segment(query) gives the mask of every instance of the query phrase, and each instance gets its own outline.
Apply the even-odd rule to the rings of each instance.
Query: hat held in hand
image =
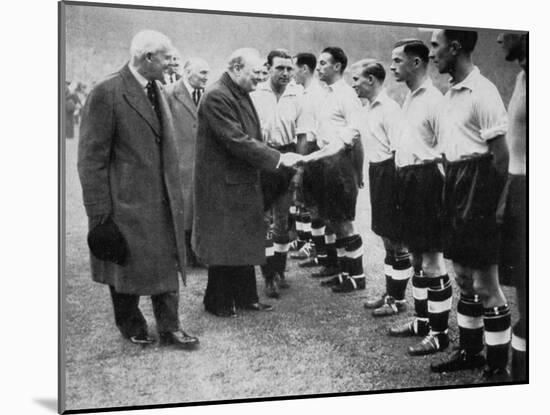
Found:
[[[94,227],[88,234],[87,240],[90,249],[93,255],[100,260],[112,262],[119,265],[125,265],[128,255],[128,245],[118,227],[110,217],[104,222]]]

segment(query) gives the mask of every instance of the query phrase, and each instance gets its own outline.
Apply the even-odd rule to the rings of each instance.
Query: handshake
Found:
[[[311,160],[306,156],[291,152],[287,153],[282,153],[280,159],[279,164],[283,166],[291,168],[295,167],[299,167]]]

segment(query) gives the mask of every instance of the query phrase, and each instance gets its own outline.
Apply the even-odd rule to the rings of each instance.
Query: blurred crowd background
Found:
[[[67,137],[72,137],[87,95],[97,81],[118,70],[127,62],[129,54],[128,47],[133,36],[142,29],[158,30],[170,37],[179,51],[182,64],[189,57],[198,56],[206,60],[212,69],[209,82],[215,82],[225,69],[227,58],[232,51],[241,47],[254,47],[266,54],[274,48],[286,48],[293,54],[300,52],[310,52],[316,55],[326,46],[341,46],[347,54],[350,64],[365,57],[381,60],[389,69],[392,46],[398,40],[405,38],[417,38],[429,44],[431,29],[426,28],[397,25],[318,21],[293,18],[239,16],[228,14],[221,14],[129,9],[75,5],[66,9],[66,86]],[[497,85],[506,106],[511,96],[517,69],[515,63],[504,63],[501,51],[495,41],[500,30],[479,29],[479,38],[474,55],[474,61],[480,68],[481,72]],[[401,104],[408,89],[403,85],[398,85],[392,77],[388,75],[386,85],[390,94]],[[436,86],[444,93],[448,87],[448,77],[441,75],[430,65],[430,74]]]

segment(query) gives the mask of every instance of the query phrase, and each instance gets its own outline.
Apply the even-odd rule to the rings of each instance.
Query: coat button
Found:
[[[155,142],[158,144],[162,143],[161,142],[161,141],[160,137],[156,136],[155,138]]]

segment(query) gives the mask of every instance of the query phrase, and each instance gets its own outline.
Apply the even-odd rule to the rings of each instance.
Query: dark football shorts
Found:
[[[501,246],[499,262],[499,277],[502,285],[517,286],[523,282],[527,276],[527,206],[526,202],[527,196],[527,180],[525,175],[514,175],[510,174],[501,198],[501,202],[497,211],[497,219],[501,226]]]
[[[500,244],[500,235],[496,218],[497,205],[504,186],[504,181],[493,166],[491,153],[478,156],[474,156],[458,161],[446,163],[443,204],[444,232],[444,253],[446,258],[451,259],[461,265],[477,269],[485,269],[490,266],[498,264]]]
[[[359,174],[355,165],[352,152],[354,148],[348,148],[335,155],[319,161],[307,165],[304,171],[303,181],[304,197],[307,205],[308,201],[317,207],[320,217],[334,222],[353,221],[355,218],[359,179]]]
[[[399,240],[399,228],[397,224],[398,217],[397,212],[397,182],[395,162],[393,157],[380,162],[369,162],[369,184],[371,207],[371,228],[377,235],[394,240]]]
[[[442,228],[441,217],[443,178],[437,163],[435,161],[397,168],[397,202],[398,222],[400,238],[411,252],[421,253],[442,251]]]

